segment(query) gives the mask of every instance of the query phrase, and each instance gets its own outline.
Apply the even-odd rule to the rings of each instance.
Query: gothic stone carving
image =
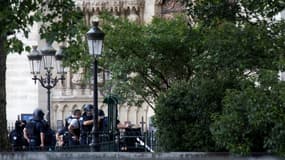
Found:
[[[185,6],[178,0],[162,0],[162,7],[161,11],[162,17],[169,18],[171,18],[173,15],[173,13],[181,13],[185,10]]]
[[[144,8],[144,0],[96,0],[98,1],[90,0],[78,0],[77,4],[83,11],[90,12],[99,12],[103,10],[116,11],[120,12],[123,10],[129,10],[133,9],[138,10],[141,8]]]

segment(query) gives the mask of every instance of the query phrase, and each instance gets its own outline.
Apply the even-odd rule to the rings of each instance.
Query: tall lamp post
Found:
[[[60,45],[60,48],[57,53],[56,50],[51,47],[51,44],[48,44],[47,47],[40,51],[37,48],[37,46],[33,46],[32,52],[28,55],[28,58],[30,63],[31,73],[35,76],[31,79],[33,79],[35,83],[35,85],[38,80],[40,82],[41,86],[47,89],[47,109],[48,111],[47,116],[47,120],[50,125],[50,99],[51,89],[55,87],[60,79],[62,82],[65,78],[64,75],[65,73],[62,61],[64,56],[63,51],[64,47]],[[53,66],[55,62],[56,60],[56,64],[57,74],[61,76],[59,78],[55,77],[53,77],[52,72],[54,67]],[[41,66],[42,62],[44,66],[45,75],[43,76],[41,75],[42,69],[41,71]]]
[[[103,46],[103,42],[105,34],[98,28],[99,23],[98,21],[94,21],[93,23],[92,21],[93,26],[87,33],[87,37],[88,43],[89,53],[93,58],[93,71],[94,75],[93,82],[93,103],[94,107],[93,114],[93,120],[92,137],[92,141],[90,145],[91,149],[91,151],[99,151],[99,136],[98,129],[99,131],[98,122],[98,94],[97,81],[98,59],[97,61],[98,58],[101,54]]]

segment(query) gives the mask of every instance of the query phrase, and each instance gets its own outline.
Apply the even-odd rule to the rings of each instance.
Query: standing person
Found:
[[[13,151],[23,151],[28,144],[23,135],[23,130],[26,124],[26,121],[22,121],[18,120],[15,123],[15,129],[10,132],[9,137],[10,142],[12,145]]]
[[[44,148],[45,144],[45,127],[43,123],[42,122],[44,119],[44,112],[40,109],[35,109],[33,113],[33,118],[28,122],[23,131],[24,137],[27,141],[31,150],[36,150],[42,148]]]
[[[82,145],[86,145],[90,143],[91,141],[91,133],[93,125],[93,105],[89,104],[85,104],[83,108],[84,108],[84,112],[81,118],[80,119],[81,128],[80,143]]]
[[[79,144],[80,132],[80,122],[79,120],[81,116],[81,110],[77,109],[76,108],[73,112],[72,119],[68,127],[68,129],[70,136],[69,141],[69,145],[79,145],[80,143]]]

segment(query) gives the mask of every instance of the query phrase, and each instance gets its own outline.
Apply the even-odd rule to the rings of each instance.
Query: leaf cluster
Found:
[[[13,51],[21,53],[24,49],[23,44],[16,36],[16,34],[20,32],[23,33],[27,38],[29,31],[29,25],[32,25],[34,21],[34,16],[35,15],[31,14],[37,10],[39,5],[42,1],[40,0],[39,1],[29,0],[21,1],[23,0],[3,0],[5,1],[1,1],[0,12],[0,38],[5,40],[4,46],[5,54],[6,54]]]
[[[209,127],[212,122],[211,115],[218,112],[220,110],[221,96],[216,93],[220,89],[220,85],[212,79],[194,79],[191,81],[178,81],[164,94],[160,96],[157,102],[156,109],[155,121],[158,128],[159,142],[164,151],[204,151],[202,152],[211,151],[222,151],[222,148],[217,148],[210,131]]]
[[[253,24],[260,21],[264,21],[269,22],[273,20],[273,17],[285,8],[285,2],[278,0],[260,1],[248,0],[181,0],[186,6],[188,15],[192,18],[192,24],[202,25],[205,26],[209,26],[218,25],[224,21],[232,22],[242,24],[251,22]]]
[[[233,153],[244,154],[248,154],[252,152],[272,152],[281,154],[284,153],[284,144],[280,141],[284,140],[284,117],[285,113],[284,106],[284,100],[285,88],[284,82],[277,81],[277,72],[273,72],[269,70],[261,70],[258,79],[261,83],[258,85],[247,85],[243,90],[232,89],[228,89],[223,100],[223,110],[220,114],[216,114],[213,118],[214,122],[211,126],[211,131],[218,145],[223,146]]]
[[[158,97],[159,93],[164,91],[171,87],[173,82],[179,79],[190,79],[192,73],[191,64],[188,62],[192,52],[189,52],[189,43],[188,39],[189,29],[185,20],[185,17],[181,16],[174,20],[168,21],[158,18],[153,19],[152,23],[143,25],[128,21],[127,19],[115,18],[108,15],[103,15],[104,23],[102,27],[106,35],[104,43],[105,47],[103,58],[103,66],[111,71],[113,79],[118,81],[113,83],[115,87],[113,90],[119,93],[126,93],[125,98],[129,97],[131,92],[132,97],[139,97],[137,95],[145,100]],[[121,89],[128,87],[130,92],[125,92]]]
[[[39,0],[36,1],[32,0],[10,0],[1,2],[0,11],[0,20],[1,24],[0,29],[0,34],[2,38],[6,39],[5,47],[6,49],[6,53],[12,52],[16,52],[21,53],[25,49],[23,43],[19,39],[17,36],[18,33],[23,33],[26,38],[27,38],[30,31],[30,27],[36,22],[40,23],[40,34],[42,39],[45,39],[49,42],[66,42],[70,46],[78,47],[83,38],[83,32],[87,31],[86,26],[82,24],[84,24],[83,13],[75,5],[74,1],[70,0],[51,0],[47,1]],[[25,50],[29,51],[29,46]]]
[[[40,31],[42,38],[48,39],[47,40],[47,41],[68,42],[78,38],[76,37],[83,34],[79,32],[82,28],[84,25],[83,16],[83,12],[79,10],[81,9],[76,7],[74,1],[70,0],[48,0],[50,1],[45,1],[41,4],[41,8],[35,13],[40,17],[40,19],[43,24],[41,27]],[[81,39],[84,37],[80,37]]]

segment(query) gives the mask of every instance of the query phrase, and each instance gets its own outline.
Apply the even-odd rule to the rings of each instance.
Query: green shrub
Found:
[[[240,90],[234,89],[227,90],[226,94],[223,100],[223,110],[221,114],[216,114],[213,118],[215,122],[211,126],[211,133],[213,134],[215,141],[219,146],[224,147],[233,153],[242,154],[244,155],[253,152],[272,152],[281,154],[284,153],[285,146],[284,142],[285,138],[285,101],[284,97],[285,91],[285,87],[284,82],[278,82],[277,78],[273,78],[277,74],[269,72],[260,73],[258,81],[261,83],[255,86],[251,85],[247,86],[243,89]]]
[[[217,85],[213,85],[214,82],[204,80],[206,81],[186,82],[178,82],[169,89],[165,94],[160,96],[156,106],[156,113],[155,118],[158,129],[159,140],[161,145],[165,151],[216,151],[217,149],[213,140],[209,128],[210,123],[211,125],[211,114],[216,112],[219,108],[220,96],[215,93],[219,90]]]

